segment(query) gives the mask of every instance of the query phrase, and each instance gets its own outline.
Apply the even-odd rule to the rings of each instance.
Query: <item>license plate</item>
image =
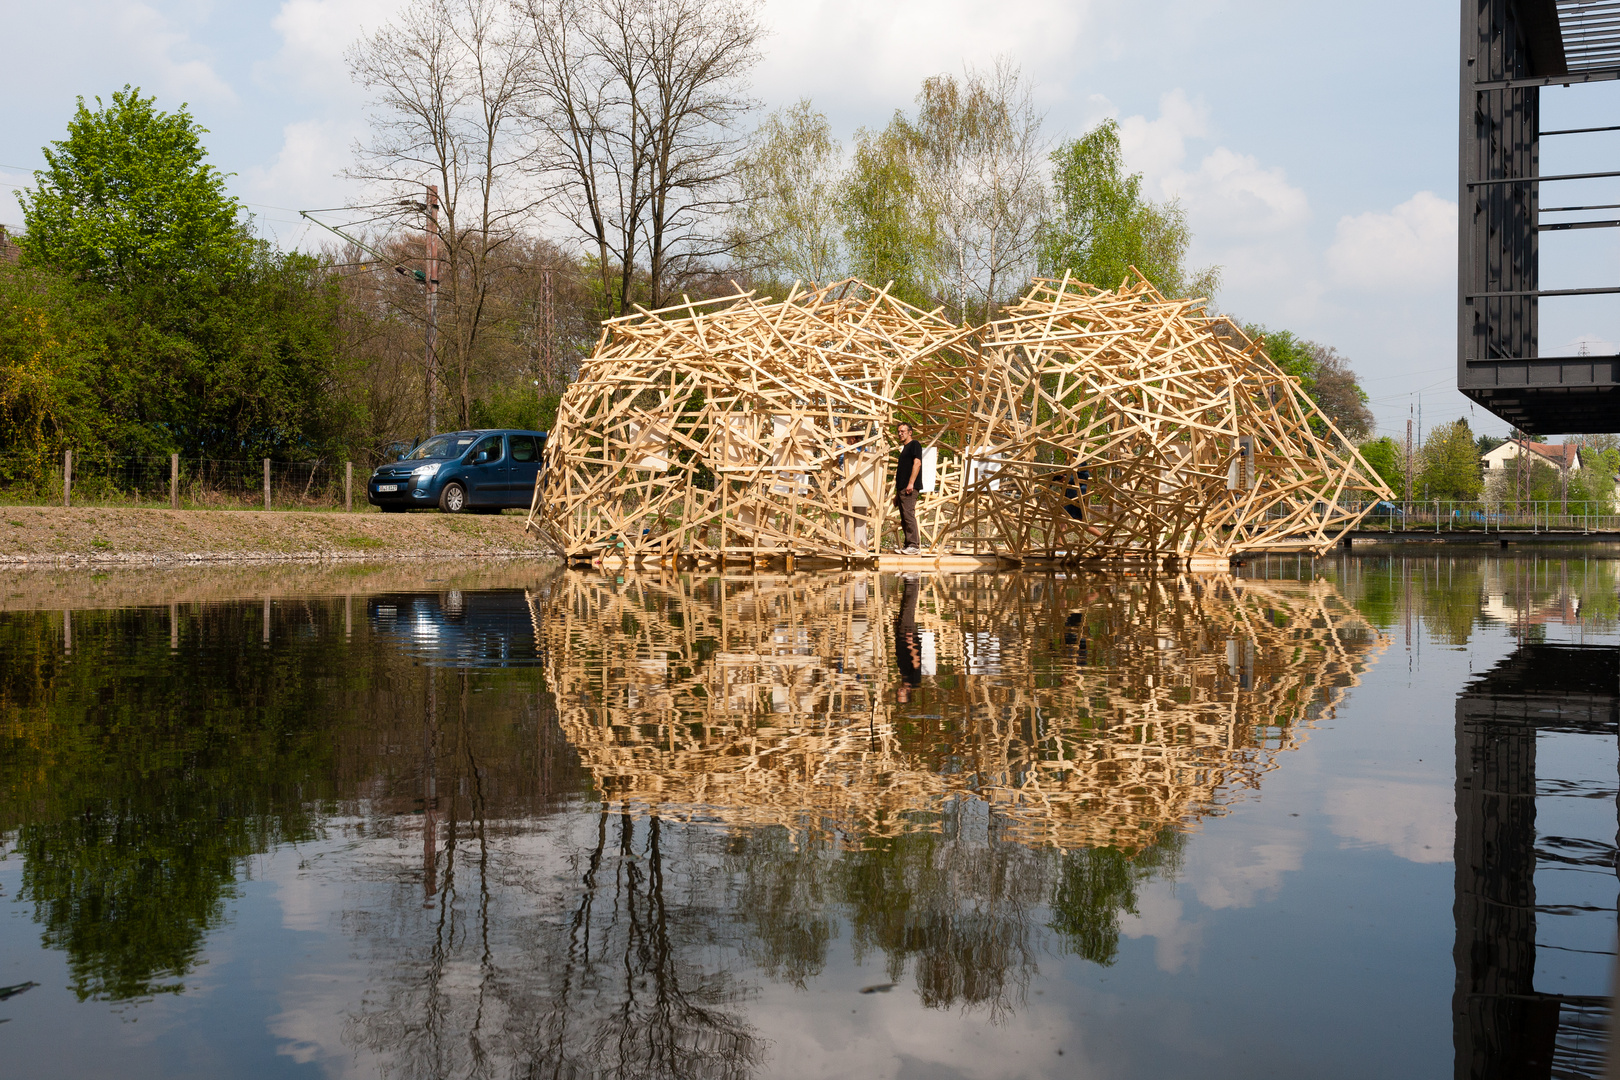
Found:
[[[395,492],[400,489],[398,484],[379,484],[377,489],[379,493],[386,492]]]

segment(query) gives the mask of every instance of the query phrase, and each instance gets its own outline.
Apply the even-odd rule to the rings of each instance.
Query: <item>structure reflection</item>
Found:
[[[1611,882],[1598,904],[1537,900],[1537,871],[1566,869],[1611,876],[1617,871],[1613,834],[1579,836],[1537,835],[1537,799],[1543,787],[1557,791],[1561,778],[1537,775],[1538,740],[1554,735],[1600,737],[1610,756],[1620,724],[1620,648],[1527,643],[1459,694],[1456,711],[1456,986],[1453,1004],[1456,1075],[1460,1080],[1604,1076],[1610,1003],[1601,980],[1581,994],[1537,989],[1538,939],[1567,940],[1555,924],[1595,914],[1613,921],[1616,892]],[[1607,791],[1574,793],[1583,797],[1614,798],[1614,788]],[[1604,964],[1597,977],[1606,981],[1609,968]]]
[[[977,804],[981,827],[998,838],[1068,849],[1107,845],[1132,850],[1154,843],[1164,832],[1216,812],[1258,781],[1311,722],[1331,710],[1385,640],[1325,582],[940,576],[918,581],[859,574],[788,577],[613,579],[571,572],[559,579],[541,622],[548,682],[556,694],[560,726],[605,794],[670,817],[784,827],[794,836],[883,837],[936,830],[960,802]],[[915,697],[907,692],[924,671],[935,676]],[[893,625],[893,657],[885,656],[884,627]]]

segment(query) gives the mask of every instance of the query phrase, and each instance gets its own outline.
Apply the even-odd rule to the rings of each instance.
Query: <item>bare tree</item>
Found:
[[[461,425],[470,425],[476,365],[490,314],[491,285],[500,274],[502,252],[535,204],[523,191],[518,116],[526,47],[512,32],[503,0],[412,0],[392,22],[351,49],[347,57],[352,76],[374,94],[370,142],[358,147],[352,176],[381,186],[415,206],[424,185],[437,185],[445,218],[442,231],[445,253],[439,281],[448,365],[452,379],[428,371],[434,385],[451,384]]]
[[[633,306],[637,266],[645,264],[650,303],[661,305],[672,283],[703,260],[727,250],[720,217],[733,201],[733,182],[740,145],[735,124],[755,105],[746,95],[745,78],[758,59],[762,35],[757,0],[526,0],[527,45],[534,58],[527,90],[534,135],[533,168],[547,179],[556,208],[594,250],[604,310],[625,313]]]
[[[842,276],[840,201],[843,184],[841,146],[832,135],[830,121],[806,99],[770,115],[754,134],[740,168],[741,204],[735,219],[734,251],[744,266],[802,281],[823,284]]]
[[[969,69],[961,82],[946,74],[926,79],[918,98],[918,116],[912,128],[916,174],[933,212],[943,259],[954,276],[957,310],[962,319],[986,318],[1009,290],[1021,287],[1034,266],[1038,236],[1045,208],[1046,180],[1043,167],[1046,151],[1039,116],[1015,66],[1001,58],[987,75]]]

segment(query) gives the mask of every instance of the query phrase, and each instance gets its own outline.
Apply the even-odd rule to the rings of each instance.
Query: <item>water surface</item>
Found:
[[[1616,920],[1617,563],[1578,551],[1520,557],[1416,556],[1395,552],[1260,562],[1234,578],[1001,575],[594,576],[524,566],[234,574],[6,575],[0,585],[0,960],[0,1057],[15,1076],[1140,1077],[1596,1075],[1603,1050]]]

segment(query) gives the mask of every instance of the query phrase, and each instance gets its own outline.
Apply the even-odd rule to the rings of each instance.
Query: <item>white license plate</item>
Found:
[[[399,485],[395,484],[379,484],[377,489],[379,493],[386,492],[395,492],[399,490]]]

